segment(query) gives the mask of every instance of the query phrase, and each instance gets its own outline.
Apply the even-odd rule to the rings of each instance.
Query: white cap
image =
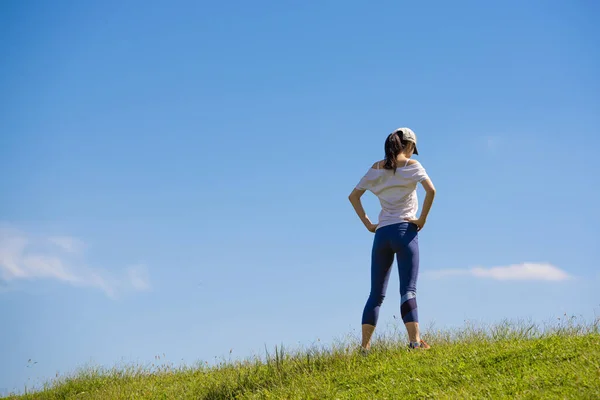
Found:
[[[393,133],[394,133],[398,134],[401,138],[403,140],[413,142],[415,146],[414,153],[414,154],[418,155],[419,154],[417,148],[417,139],[416,135],[411,129],[406,127],[396,129]]]

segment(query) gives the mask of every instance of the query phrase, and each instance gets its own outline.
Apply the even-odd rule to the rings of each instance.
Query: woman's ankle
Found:
[[[407,322],[406,321],[405,326],[407,330],[409,341],[412,343],[420,343],[421,338],[420,337],[420,333],[419,326],[418,322]]]
[[[374,325],[367,324],[363,324],[362,327],[362,340],[361,347],[367,350],[369,350],[371,346],[371,339],[375,329]]]

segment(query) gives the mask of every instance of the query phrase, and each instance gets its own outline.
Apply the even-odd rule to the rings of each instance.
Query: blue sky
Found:
[[[421,272],[417,290],[421,323],[439,328],[462,326],[465,320],[486,322],[524,318],[547,322],[565,313],[591,320],[600,310],[598,177],[600,136],[600,29],[595,22],[600,6],[592,1],[512,1],[498,2],[355,2],[145,2],[5,1],[0,4],[0,312],[0,391],[24,389],[87,364],[151,363],[159,353],[174,364],[254,355],[280,343],[291,346],[326,343],[360,329],[360,316],[368,294],[371,234],[363,227],[346,197],[372,163],[382,157],[385,135],[399,126],[409,126],[418,134],[420,157],[438,191],[427,225],[421,233]],[[399,308],[397,272],[395,268],[381,315],[381,331],[393,322]],[[376,218],[379,203],[368,193],[363,199],[369,216]]]

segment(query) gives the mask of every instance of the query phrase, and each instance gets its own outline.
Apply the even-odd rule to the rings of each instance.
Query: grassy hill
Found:
[[[564,322],[550,329],[541,329],[534,325],[505,323],[488,328],[467,328],[451,332],[433,332],[423,337],[433,346],[430,350],[408,350],[405,343],[395,334],[377,337],[371,353],[365,357],[357,351],[356,337],[328,348],[299,350],[292,353],[277,348],[263,359],[223,363],[215,367],[202,366],[177,368],[169,367],[150,368],[134,367],[105,370],[89,368],[51,382],[37,392],[7,398],[17,399],[316,399],[600,399],[600,331],[598,321],[587,325]]]

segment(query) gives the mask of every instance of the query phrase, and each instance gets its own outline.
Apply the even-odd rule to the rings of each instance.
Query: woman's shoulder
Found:
[[[384,169],[385,160],[381,160],[374,162],[371,168],[376,169]]]
[[[421,166],[421,165],[419,161],[411,158],[404,164],[403,165],[404,161],[400,162],[399,163],[398,167],[409,166]],[[379,160],[381,161],[376,161],[372,166],[371,168],[376,169],[384,169],[385,164],[385,160]]]

